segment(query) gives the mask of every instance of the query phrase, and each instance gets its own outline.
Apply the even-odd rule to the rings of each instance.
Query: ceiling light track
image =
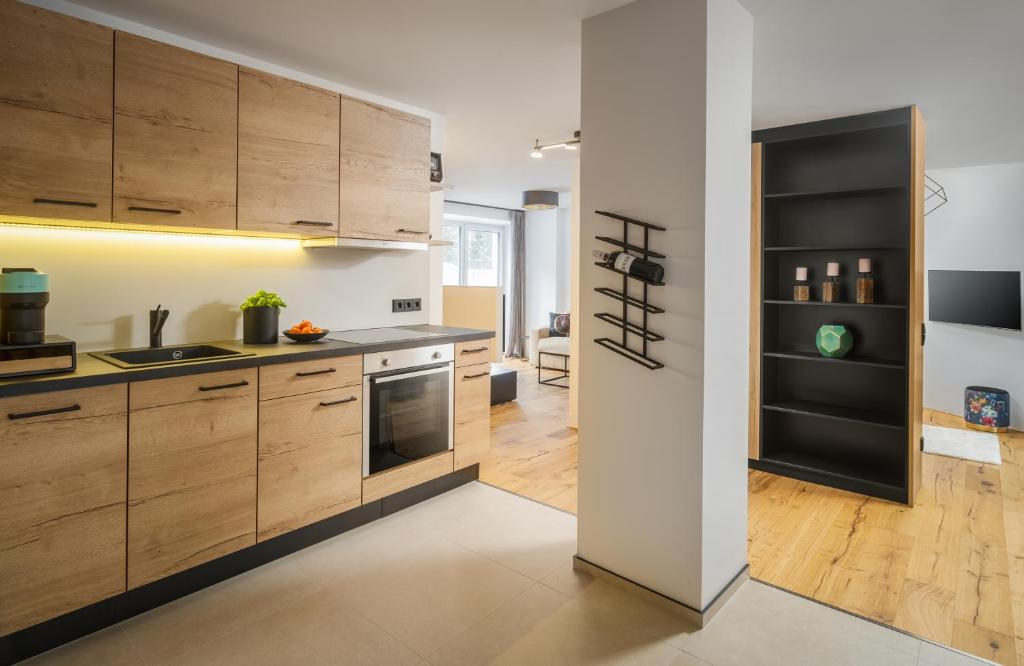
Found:
[[[544,157],[544,151],[554,149],[563,149],[573,151],[578,150],[581,142],[581,133],[578,129],[574,133],[572,138],[566,140],[548,144],[541,144],[537,138],[531,153],[531,157],[538,159]]]

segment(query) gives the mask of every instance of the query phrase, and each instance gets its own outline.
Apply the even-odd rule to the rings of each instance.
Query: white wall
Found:
[[[549,313],[555,311],[557,305],[558,267],[558,209],[536,211],[528,210],[525,215],[525,335],[531,330],[549,325]]]
[[[383,252],[348,250],[301,250],[296,242],[178,236],[119,232],[58,230],[0,226],[0,266],[33,266],[52,275],[52,299],[47,311],[48,332],[76,339],[83,351],[147,344],[147,310],[161,304],[172,311],[164,332],[165,342],[186,342],[241,337],[237,305],[250,293],[261,288],[279,292],[289,304],[284,323],[308,319],[336,330],[359,327],[427,323],[440,321],[441,252]],[[259,69],[431,118],[431,150],[443,149],[444,116],[347,86],[59,0],[34,0],[32,4]],[[391,298],[423,298],[422,312],[391,314]],[[431,230],[440,231],[441,193],[432,195]]]
[[[252,239],[0,226],[0,258],[5,266],[30,266],[51,274],[51,300],[46,312],[48,332],[75,339],[83,351],[148,345],[148,311],[160,304],[172,311],[163,333],[165,344],[241,338],[239,305],[249,294],[261,288],[280,293],[289,306],[282,313],[282,325],[309,319],[332,330],[423,323],[428,322],[427,311],[391,314],[391,298],[429,297],[427,252],[395,251],[383,253],[300,248],[297,241]]]
[[[943,185],[950,201],[925,218],[925,269],[1024,271],[1024,187],[1024,163],[932,170],[927,173]],[[964,388],[969,385],[983,385],[1004,388],[1011,393],[1011,427],[1024,430],[1024,333],[928,321],[924,355],[924,403],[926,407],[962,415]]]
[[[557,210],[555,241],[556,286],[555,301],[553,311],[560,312],[569,312],[571,304],[572,270],[572,218],[573,214],[572,203],[572,192],[560,194],[560,206]]]
[[[740,572],[746,559],[745,406],[747,377],[746,350],[747,262],[751,61],[751,17],[733,0],[682,3],[674,0],[641,0],[583,21],[581,190],[580,299],[579,427],[580,436],[578,550],[581,557],[699,610],[722,589],[723,570],[730,568],[728,579]],[[591,265],[590,251],[609,248],[593,238],[595,234],[621,236],[621,225],[591,213],[602,208],[661,225],[669,231],[651,235],[656,248],[665,253],[666,286],[651,289],[651,301],[668,311],[651,319],[651,327],[667,339],[651,345],[649,354],[667,367],[652,372],[589,341],[616,331],[590,315],[617,305],[592,289],[597,286],[621,287],[621,280]],[[715,401],[706,411],[714,423],[705,423],[705,400]],[[720,344],[706,338],[724,334]],[[730,352],[743,362],[724,360]],[[734,390],[723,400],[726,386]]]

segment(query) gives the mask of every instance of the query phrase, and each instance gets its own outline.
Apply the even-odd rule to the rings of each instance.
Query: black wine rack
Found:
[[[663,282],[650,281],[616,269],[602,262],[594,262],[597,267],[622,275],[622,291],[606,287],[596,287],[595,291],[621,303],[621,313],[597,312],[595,317],[621,330],[621,337],[618,341],[609,337],[595,338],[596,343],[651,370],[663,368],[663,364],[648,356],[649,343],[664,340],[664,336],[651,331],[648,326],[649,316],[666,312],[661,308],[653,305],[648,301],[648,288],[654,286],[664,286]],[[665,255],[650,249],[649,238],[651,231],[666,231],[664,227],[605,211],[594,211],[599,215],[621,221],[623,225],[621,240],[605,236],[594,236],[598,240],[636,255],[645,260],[664,259]],[[639,298],[629,294],[629,280],[641,283],[642,294]],[[641,323],[636,323],[629,319],[630,308],[641,310]],[[642,243],[631,242],[630,227],[642,234]],[[639,339],[639,348],[630,345],[630,335]]]

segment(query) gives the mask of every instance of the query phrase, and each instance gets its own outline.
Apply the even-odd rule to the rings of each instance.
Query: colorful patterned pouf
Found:
[[[1006,432],[1010,424],[1010,402],[1009,393],[1003,389],[979,386],[970,386],[965,389],[964,400],[964,417],[966,426],[972,429],[993,432]]]

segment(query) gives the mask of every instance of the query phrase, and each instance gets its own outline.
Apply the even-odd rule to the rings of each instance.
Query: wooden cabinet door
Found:
[[[0,637],[125,591],[125,500],[127,441],[127,386],[122,385],[72,390],[0,399]]]
[[[354,508],[361,504],[362,404],[361,385],[261,401],[259,407],[258,540],[262,541]]]
[[[113,31],[107,28],[10,0],[0,2],[0,180],[0,214],[84,220],[111,221],[111,168],[113,61]]]
[[[125,223],[232,229],[236,228],[237,118],[237,65],[118,31],[115,40],[115,86],[113,220]]]
[[[260,389],[260,399],[265,400],[350,386],[362,385],[363,355],[353,355],[349,356],[326,358],[317,360],[293,362],[263,366],[259,369]]]
[[[130,397],[127,578],[129,590],[256,543],[257,372],[255,368],[132,383]]]
[[[339,95],[298,82],[243,67],[239,70],[238,229],[293,233],[311,236],[335,236],[338,230],[339,175]]]
[[[495,338],[464,342],[455,343],[455,361],[456,367],[460,367],[478,364],[490,361],[494,356],[494,349],[496,342]]]
[[[341,100],[340,195],[340,235],[344,237],[417,241],[429,241],[429,184],[430,120],[410,114],[343,96]]]
[[[490,447],[490,362],[456,368],[455,373],[454,436],[454,469],[460,469],[480,462]]]

